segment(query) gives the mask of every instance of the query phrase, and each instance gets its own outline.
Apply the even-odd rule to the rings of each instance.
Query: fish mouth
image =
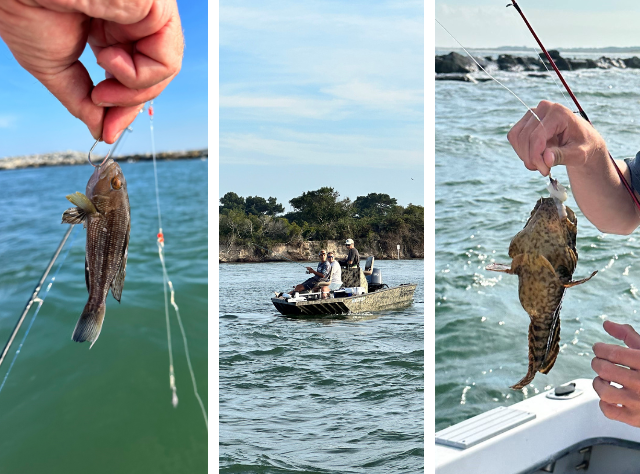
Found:
[[[118,169],[120,167],[119,166],[112,158],[108,158],[107,161],[100,165],[95,171],[99,171],[99,178],[103,180],[115,165]]]

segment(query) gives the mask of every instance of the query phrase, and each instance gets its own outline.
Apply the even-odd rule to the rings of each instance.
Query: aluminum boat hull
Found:
[[[285,316],[298,317],[315,317],[325,315],[339,315],[353,313],[363,313],[377,311],[406,306],[412,303],[416,284],[406,284],[381,290],[370,293],[348,297],[319,299],[318,300],[289,302],[280,296],[271,299],[277,310]]]

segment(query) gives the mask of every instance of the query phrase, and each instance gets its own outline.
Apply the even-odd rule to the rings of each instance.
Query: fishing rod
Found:
[[[27,303],[7,341],[0,355],[0,366],[1,366],[24,320],[32,305],[37,298],[40,291],[50,271],[58,257],[68,238],[75,226],[72,224],[68,228],[39,281],[35,287],[30,298]],[[118,139],[112,148],[111,153],[115,152],[116,149],[128,128],[127,127]],[[93,165],[91,162],[89,153],[89,162]]]
[[[577,99],[568,85],[565,80],[554,61],[535,32],[517,3],[516,0],[511,0],[511,3],[506,6],[513,6],[520,15],[549,62],[572,99],[578,109],[579,114],[591,125],[593,125],[579,103]],[[640,210],[640,203],[634,193],[615,161],[610,152],[607,153],[620,179],[633,200],[637,209]]]
[[[279,255],[285,259],[291,261],[291,262],[303,267],[303,268],[307,269],[307,267],[299,263],[292,260],[281,254],[277,254],[275,255]],[[252,242],[249,243],[264,250],[270,253],[274,253],[273,252],[266,248],[258,245]]]

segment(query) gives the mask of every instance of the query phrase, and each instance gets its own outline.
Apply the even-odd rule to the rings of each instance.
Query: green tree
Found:
[[[329,225],[343,217],[346,217],[351,204],[349,200],[338,201],[339,193],[330,187],[323,187],[315,191],[304,192],[301,196],[294,198],[289,201],[295,211],[284,216],[291,220],[300,223],[305,221],[314,224]]]
[[[233,192],[227,192],[220,200],[219,212],[222,213],[225,211],[240,210],[244,211],[245,205],[245,199]]]
[[[265,215],[269,210],[269,206],[268,202],[264,198],[257,196],[248,196],[245,201],[245,205],[244,209],[247,214],[258,215]]]
[[[392,212],[398,201],[387,194],[371,193],[366,196],[358,196],[353,204],[354,211],[361,217],[368,216],[385,216]]]
[[[277,203],[276,198],[274,197],[269,197],[267,201],[268,203],[269,208],[266,214],[270,216],[275,216],[284,212],[284,208],[281,204]]]

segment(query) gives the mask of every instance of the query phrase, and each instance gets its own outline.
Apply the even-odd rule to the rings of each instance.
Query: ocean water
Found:
[[[161,265],[156,246],[157,216],[152,163],[122,163],[131,202],[132,225],[126,278],[121,305],[109,295],[102,333],[90,351],[88,343],[78,344],[71,341],[72,331],[88,297],[83,275],[85,230],[76,226],[68,244],[52,271],[47,285],[69,247],[68,254],[0,394],[0,472],[31,473],[190,473],[207,472],[207,430],[191,385],[181,334],[171,307],[170,311],[176,381],[179,405],[172,407]],[[62,212],[71,206],[64,196],[84,189],[93,169],[89,165],[0,171],[0,290],[0,344],[5,343],[36,284],[68,226],[60,224]],[[158,163],[167,270],[175,287],[176,299],[184,324],[200,396],[207,401],[207,161],[187,160]],[[0,371],[1,384],[34,312],[34,304]],[[39,295],[44,298],[46,285]]]
[[[437,81],[435,86],[436,134],[435,167],[436,195],[435,250],[436,430],[499,406],[506,406],[576,378],[591,378],[595,376],[590,367],[593,343],[600,341],[615,342],[601,327],[604,319],[635,325],[639,330],[640,242],[637,232],[629,236],[602,234],[582,215],[570,192],[568,204],[578,216],[577,246],[579,261],[573,279],[585,278],[594,270],[600,271],[591,281],[566,291],[561,314],[561,350],[555,365],[548,375],[539,374],[523,392],[508,388],[526,374],[528,317],[517,298],[517,277],[484,270],[484,266],[492,262],[509,263],[508,248],[512,237],[521,229],[539,197],[549,195],[545,190],[548,180],[524,167],[506,140],[507,131],[526,113],[525,107],[494,81],[475,84]],[[609,69],[566,72],[565,77],[593,124],[606,139],[613,157],[618,159],[634,156],[640,148],[640,70]],[[495,72],[496,76],[532,107],[544,99],[568,104],[551,78],[533,78],[524,73]],[[553,168],[553,175],[565,186],[569,185],[565,168]]]
[[[418,283],[413,305],[401,309],[351,317],[345,320],[292,320],[279,315],[270,300],[275,290],[285,290],[306,279],[305,270],[293,263],[220,264],[220,336],[219,387],[220,473],[297,473],[422,473],[424,464],[424,372],[424,266],[422,260],[379,261],[384,283],[391,285],[413,282]]]

